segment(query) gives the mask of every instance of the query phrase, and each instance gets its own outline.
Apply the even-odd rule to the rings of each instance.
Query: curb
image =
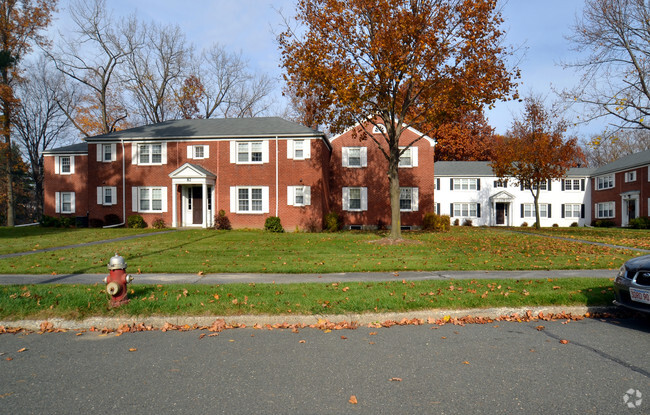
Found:
[[[500,308],[480,309],[451,310],[441,309],[394,313],[359,313],[328,315],[324,314],[303,316],[297,315],[252,315],[230,316],[192,316],[106,317],[95,317],[82,320],[69,320],[58,318],[39,320],[28,320],[0,321],[0,326],[36,331],[41,330],[41,324],[45,322],[51,323],[51,329],[76,330],[87,330],[93,327],[102,329],[117,330],[120,326],[141,323],[154,329],[159,329],[168,324],[180,326],[210,326],[216,320],[223,319],[227,325],[252,327],[257,324],[262,326],[278,324],[296,324],[313,325],[323,321],[336,322],[353,322],[361,326],[389,321],[397,321],[418,319],[420,320],[471,317],[478,318],[495,319],[506,316],[525,316],[529,311],[535,319],[541,312],[545,315],[555,314],[581,316],[607,313],[614,314],[618,308],[611,306],[592,307],[584,306],[549,306],[543,307]]]

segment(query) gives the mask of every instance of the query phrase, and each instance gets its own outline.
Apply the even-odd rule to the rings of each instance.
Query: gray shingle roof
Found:
[[[434,176],[475,177],[495,177],[491,167],[487,161],[439,161],[434,163]],[[588,168],[571,168],[567,173],[566,177],[586,177],[593,173],[594,169]]]
[[[242,137],[272,137],[276,136],[287,137],[305,136],[310,137],[323,137],[324,133],[278,117],[258,117],[256,118],[246,118],[171,120],[156,124],[147,125],[87,138],[88,142],[99,141],[146,139],[154,140],[158,139],[197,138],[228,139]]]
[[[613,162],[597,168],[593,173],[594,176],[626,170],[645,165],[650,165],[650,149],[645,151],[633,154],[623,157]]]
[[[52,149],[48,149],[43,152],[44,156],[46,154],[88,154],[88,143],[84,142],[83,143],[79,143]]]

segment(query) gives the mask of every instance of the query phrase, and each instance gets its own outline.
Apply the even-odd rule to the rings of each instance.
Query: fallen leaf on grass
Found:
[[[470,363],[468,361],[464,361],[463,364],[469,365]]]
[[[394,381],[401,382],[402,380],[402,378],[394,377],[389,379],[390,381]]]
[[[22,348],[17,351],[19,353],[24,352],[28,350],[27,348]]]
[[[349,403],[352,404],[356,404],[358,403],[357,399],[355,395],[352,395],[349,400]]]
[[[307,342],[304,340],[301,340],[298,342],[302,344],[305,343]]]
[[[137,351],[137,348],[129,348],[129,352],[133,352]]]
[[[561,342],[559,343],[563,344],[567,344],[570,342],[567,340],[563,339],[559,341]]]

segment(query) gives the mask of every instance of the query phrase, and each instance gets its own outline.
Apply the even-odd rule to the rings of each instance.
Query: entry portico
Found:
[[[202,167],[191,163],[186,163],[168,175],[172,180],[172,227],[178,227],[179,225],[183,227],[199,227],[206,228],[212,226],[214,217],[213,208],[215,205],[215,191],[216,175]],[[181,197],[181,215],[179,220],[177,197],[180,189]]]

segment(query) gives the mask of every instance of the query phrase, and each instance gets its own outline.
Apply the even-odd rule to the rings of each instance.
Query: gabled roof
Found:
[[[324,137],[324,133],[278,117],[258,117],[254,118],[199,119],[191,119],[171,120],[156,124],[152,124],[86,138],[87,142],[95,142],[123,140],[155,140],[178,139],[197,139],[201,138],[212,139],[279,137]]]
[[[84,142],[83,143],[79,143],[52,149],[48,149],[42,152],[44,156],[49,154],[53,155],[68,154],[86,154],[87,156],[88,150],[88,143]]]
[[[435,176],[473,177],[496,177],[488,161],[438,161],[434,163],[434,172]],[[591,175],[594,169],[586,168],[570,168],[565,177],[586,177]]]
[[[593,175],[601,175],[620,171],[627,170],[646,165],[650,165],[650,149],[642,152],[632,154],[621,158],[613,162],[597,168],[593,173]]]
[[[410,126],[406,129],[411,132],[418,136],[422,136],[422,138],[429,142],[430,146],[433,147],[436,145],[436,140],[426,135],[425,135],[416,129]],[[348,128],[343,132],[342,133],[332,137],[330,137],[329,141],[330,143],[345,134],[351,131],[360,126],[360,123],[356,123],[355,125],[349,128]],[[369,120],[368,123],[370,123]]]
[[[168,176],[172,178],[183,177],[183,178],[190,177],[194,177],[215,178],[216,175],[203,167],[195,164],[189,163],[184,163],[184,164],[169,174]]]

